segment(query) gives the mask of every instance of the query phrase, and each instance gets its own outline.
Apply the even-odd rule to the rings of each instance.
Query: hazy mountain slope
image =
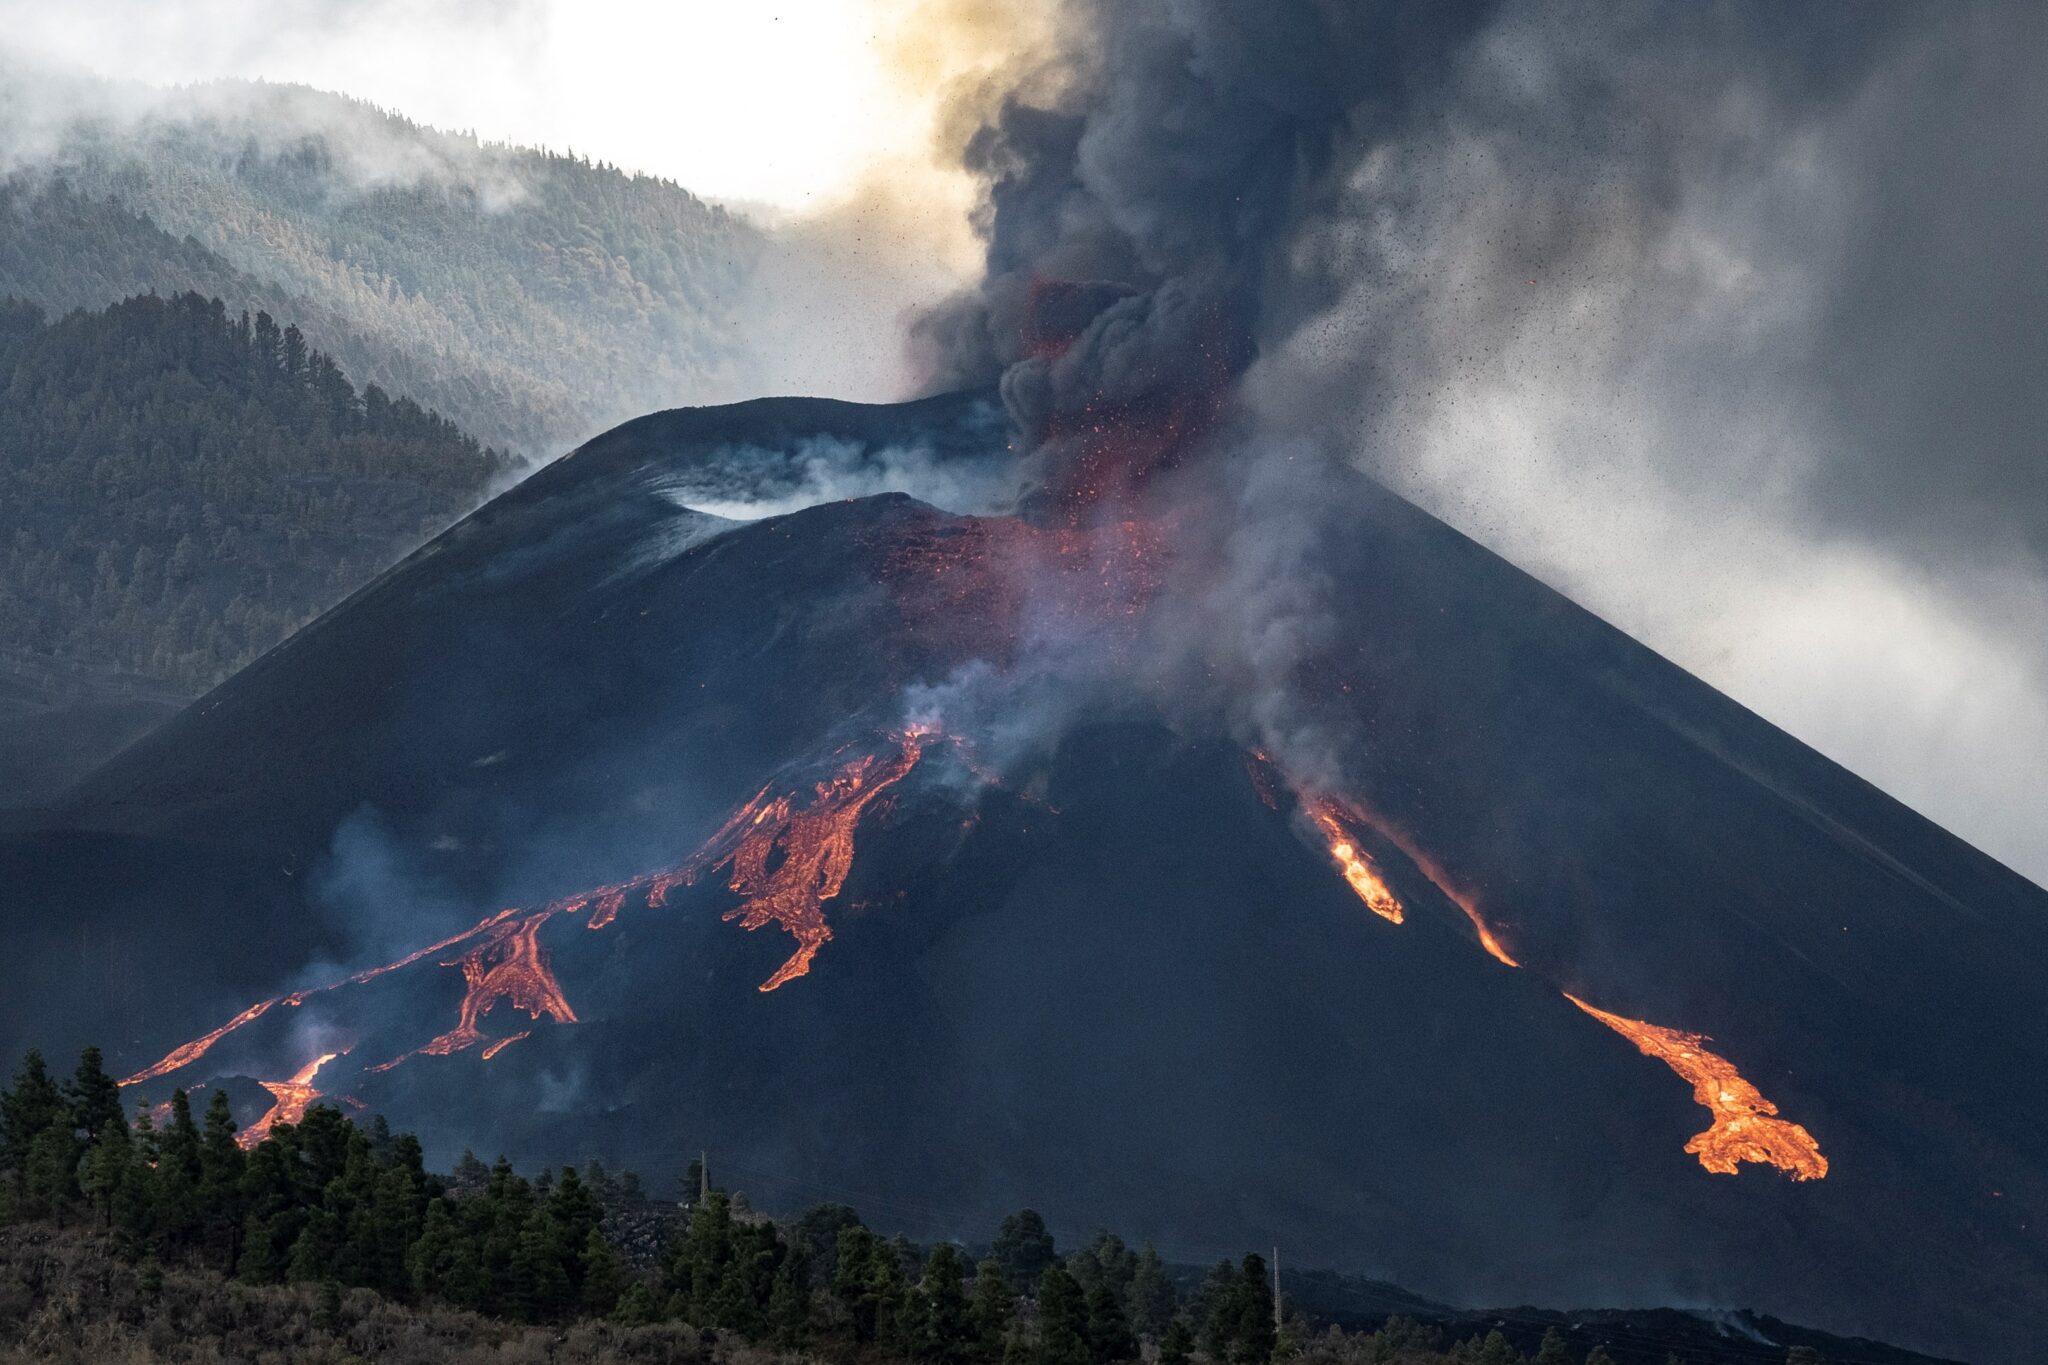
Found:
[[[1086,541],[876,495],[736,525],[689,507],[750,459],[785,477],[829,450],[844,485],[917,456],[935,470],[1000,465],[1006,435],[977,397],[890,408],[782,400],[653,416],[612,433],[500,498],[92,776],[49,826],[0,845],[18,961],[0,1027],[62,1047],[89,1033],[138,1070],[279,992],[356,983],[281,999],[143,1087],[206,1081],[245,1099],[330,1052],[316,1083],[443,1143],[485,1140],[532,1164],[598,1155],[665,1176],[687,1148],[729,1152],[764,1198],[853,1189],[931,1235],[1031,1202],[1075,1232],[1101,1221],[1168,1242],[1261,1243],[1467,1301],[1736,1304],[1952,1355],[2018,1362],[2048,1328],[2048,1108],[2032,1081],[2048,1058],[2048,897],[1454,532],[1366,481],[1331,475],[1348,517],[1317,561],[1336,591],[1313,699],[1376,817],[1357,834],[1408,913],[1389,923],[1347,888],[1298,791],[1280,790],[1198,697],[1149,685],[1067,697],[1049,720],[951,710],[941,733],[904,730],[907,715],[1003,652],[1015,605],[973,568],[1007,544],[1051,547],[1058,591],[1103,601]],[[1825,1176],[1796,1182],[1755,1159],[1717,1174],[1687,1144],[1744,1087],[1814,1142]],[[1563,993],[1732,1066],[1704,1088]],[[974,765],[1017,724],[1043,731],[989,780]],[[813,903],[775,880],[778,866],[832,889]]]
[[[438,407],[488,443],[548,455],[634,413],[728,389],[739,350],[736,303],[762,242],[753,227],[674,184],[565,155],[489,144],[423,127],[359,102],[298,87],[229,82],[154,94],[77,82],[50,96],[30,74],[7,72],[15,96],[0,104],[0,135],[11,150],[7,213],[0,216],[0,288],[55,309],[102,305],[139,287],[217,292],[234,308],[285,308],[353,374]]]

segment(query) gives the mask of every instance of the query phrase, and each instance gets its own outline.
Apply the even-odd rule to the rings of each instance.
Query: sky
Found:
[[[485,138],[574,150],[632,169],[668,176],[706,197],[796,211],[848,195],[877,164],[923,153],[930,137],[931,92],[912,89],[893,63],[900,6],[868,0],[216,0],[95,0],[87,7],[32,0],[0,0],[0,30],[9,46],[51,62],[160,84],[229,77],[295,82],[356,95],[438,127],[474,131]]]
[[[1406,494],[1804,740],[2038,881],[2048,881],[2048,455],[2048,274],[2038,259],[2048,192],[2048,5],[2018,3],[1792,7],[1785,31],[1715,27],[1724,9],[1559,0],[1508,4],[1403,129],[1328,184],[1335,210],[1301,225],[1299,257],[1350,265],[1307,323],[1261,361],[1252,390],[1268,407],[1358,405],[1356,460]],[[949,0],[494,0],[96,0],[89,8],[0,0],[5,44],[51,62],[152,82],[255,77],[347,91],[434,125],[585,153],[778,219],[825,219],[880,188],[923,214],[870,217],[869,239],[899,231],[898,253],[972,269],[971,186],[933,154],[961,82],[1042,37],[1020,31],[1033,9]]]

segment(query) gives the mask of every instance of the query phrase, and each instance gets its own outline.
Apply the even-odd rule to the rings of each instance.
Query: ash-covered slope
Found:
[[[435,1142],[497,1144],[527,1163],[600,1156],[662,1175],[702,1147],[769,1205],[837,1195],[921,1233],[967,1232],[1026,1202],[1074,1232],[1100,1220],[1192,1260],[1246,1243],[1463,1301],[1734,1304],[1972,1359],[2021,1360],[2048,1329],[2048,1104],[2037,1081],[2048,1053],[2048,897],[1417,510],[1363,481],[1332,475],[1342,531],[1317,548],[1331,613],[1291,701],[1345,783],[1259,757],[1195,683],[1164,682],[1134,623],[1162,614],[1162,549],[1142,526],[1060,532],[877,494],[741,524],[689,508],[877,489],[911,468],[972,500],[999,486],[1005,435],[989,404],[969,395],[888,409],[787,400],[651,416],[600,439],[474,516],[88,780],[52,828],[10,838],[9,1040],[105,1039],[150,1096],[174,1084],[229,1085],[252,1123],[320,1095],[377,1109]],[[1089,657],[1130,657],[1113,681],[1003,688],[1045,602],[1100,623]]]

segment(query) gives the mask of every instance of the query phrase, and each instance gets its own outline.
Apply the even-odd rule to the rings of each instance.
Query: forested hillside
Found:
[[[7,652],[122,670],[195,692],[246,662],[475,504],[509,461],[431,410],[371,382],[360,393],[331,356],[313,347],[297,325],[228,311],[222,301],[188,293],[168,299],[149,295],[51,321],[34,304],[0,303],[0,641]]]
[[[743,352],[737,323],[742,291],[763,244],[755,228],[669,182],[562,154],[490,144],[420,126],[360,102],[297,87],[231,82],[169,94],[144,113],[100,118],[87,111],[52,126],[13,127],[0,100],[0,135],[22,146],[0,191],[0,290],[57,311],[105,305],[137,290],[194,290],[223,298],[231,311],[262,309],[298,320],[309,340],[359,378],[434,405],[486,441],[548,457],[645,410],[729,396]]]
[[[1270,1262],[1253,1252],[1196,1272],[1105,1232],[1062,1252],[1043,1219],[1028,1208],[1006,1217],[977,1252],[955,1241],[919,1246],[872,1229],[851,1206],[828,1203],[777,1221],[693,1169],[682,1205],[647,1199],[635,1179],[592,1164],[526,1179],[502,1157],[490,1167],[468,1154],[448,1177],[427,1171],[418,1140],[324,1105],[296,1104],[288,1087],[271,1084],[273,1107],[244,1133],[225,1090],[212,1091],[198,1116],[185,1090],[131,1118],[98,1049],[87,1048],[67,1082],[31,1051],[0,1095],[0,1360],[540,1360],[962,1365],[1658,1365],[1824,1365],[1815,1346],[1693,1330],[1526,1311],[1436,1322],[1382,1313],[1367,1330],[1347,1330],[1280,1296]],[[1866,1365],[1910,1365],[1920,1357],[1854,1341]]]

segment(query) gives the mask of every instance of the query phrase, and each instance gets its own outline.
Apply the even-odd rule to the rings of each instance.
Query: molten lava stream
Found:
[[[1374,862],[1361,846],[1357,837],[1346,825],[1346,813],[1334,801],[1304,795],[1301,799],[1304,810],[1323,836],[1333,859],[1349,886],[1374,913],[1397,925],[1404,922],[1404,910],[1399,900],[1387,885]]]
[[[1685,1147],[1710,1173],[1735,1174],[1741,1161],[1776,1166],[1796,1180],[1820,1179],[1830,1167],[1811,1134],[1802,1126],[1777,1118],[1778,1108],[1744,1079],[1730,1062],[1705,1048],[1705,1036],[1653,1025],[1600,1010],[1567,991],[1566,998],[1578,1008],[1633,1042],[1644,1055],[1657,1059],[1693,1085],[1695,1100],[1714,1115],[1710,1128],[1691,1139]]]
[[[539,943],[539,930],[557,912],[543,909],[523,919],[500,924],[486,940],[443,966],[460,966],[466,985],[456,1027],[408,1053],[368,1069],[372,1073],[387,1071],[416,1055],[446,1056],[482,1044],[481,1020],[502,1000],[537,1020],[545,1015],[559,1023],[572,1024],[578,1021],[552,971],[546,951]]]
[[[278,1123],[295,1124],[301,1121],[310,1105],[321,1096],[311,1082],[320,1069],[341,1054],[327,1053],[318,1057],[303,1067],[288,1080],[259,1082],[275,1098],[272,1107],[254,1123],[237,1135],[237,1143],[245,1149],[252,1149],[261,1143]]]
[[[446,938],[390,963],[368,969],[324,986],[311,988],[257,1002],[215,1030],[173,1050],[153,1065],[120,1081],[119,1086],[128,1087],[161,1077],[198,1061],[220,1040],[260,1018],[276,1005],[299,1006],[312,996],[338,990],[347,985],[363,984],[487,931],[519,912],[515,909],[507,909],[487,917],[463,932]]]
[[[730,866],[729,889],[746,899],[722,917],[750,931],[778,922],[799,944],[795,952],[757,989],[767,993],[806,973],[819,948],[833,937],[823,905],[840,894],[854,859],[856,830],[867,809],[915,768],[934,731],[915,726],[896,733],[898,751],[889,759],[873,752],[853,758],[828,779],[814,784],[812,800],[800,807],[792,794],[768,798],[767,788],[738,810],[678,874],[680,882],[691,883],[701,871]],[[668,886],[659,887],[658,899],[666,896]]]

